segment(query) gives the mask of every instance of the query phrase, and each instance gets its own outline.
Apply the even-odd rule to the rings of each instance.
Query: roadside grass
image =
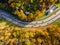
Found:
[[[56,4],[55,5],[55,6],[60,7],[60,3]]]
[[[59,28],[60,26],[60,17],[59,19],[52,23],[53,24],[58,26]]]

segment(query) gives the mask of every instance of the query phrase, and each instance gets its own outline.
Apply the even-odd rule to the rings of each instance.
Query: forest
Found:
[[[20,27],[11,23],[12,22],[8,22],[7,20],[0,18],[0,45],[60,45],[60,19],[59,19],[55,22],[47,26],[43,27],[39,27],[35,28],[31,27],[31,28]],[[47,8],[49,8],[52,4],[58,7],[59,9],[60,5],[60,0],[0,0],[0,9],[2,9],[6,11],[8,12],[6,13],[11,13],[12,14],[21,20],[26,21],[30,21],[33,20],[31,21],[35,20],[35,21],[43,16],[44,16],[45,13]]]

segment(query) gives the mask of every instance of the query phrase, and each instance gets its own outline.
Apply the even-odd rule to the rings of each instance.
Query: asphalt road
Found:
[[[20,20],[19,20],[10,14],[2,10],[0,10],[0,17],[3,18],[8,21],[18,26],[23,27],[41,27],[46,26],[54,22],[60,18],[60,12],[59,8],[60,9],[59,7],[58,9],[55,10],[59,10],[59,11],[57,12],[51,16],[43,20],[37,21],[28,22],[24,22]]]

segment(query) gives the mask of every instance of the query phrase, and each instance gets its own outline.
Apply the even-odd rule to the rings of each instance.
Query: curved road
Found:
[[[54,14],[51,16],[43,20],[39,21],[26,22],[24,22],[20,20],[19,20],[10,14],[2,10],[0,10],[0,17],[5,19],[8,20],[8,21],[13,23],[18,26],[25,27],[39,27],[46,26],[52,23],[60,18],[60,13],[60,8],[55,9],[58,10],[59,10],[59,11]]]

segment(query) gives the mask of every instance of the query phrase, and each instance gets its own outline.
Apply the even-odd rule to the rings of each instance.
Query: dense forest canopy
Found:
[[[41,10],[44,9],[50,6],[51,4],[54,4],[60,1],[59,0],[9,0],[10,3],[15,2],[15,3],[18,3],[18,5],[19,5],[19,2],[21,5],[24,6],[24,8],[29,5],[31,6],[31,8],[34,8],[33,10],[36,10],[39,9]],[[19,6],[19,7],[21,7]],[[11,2],[10,1],[11,1]]]

